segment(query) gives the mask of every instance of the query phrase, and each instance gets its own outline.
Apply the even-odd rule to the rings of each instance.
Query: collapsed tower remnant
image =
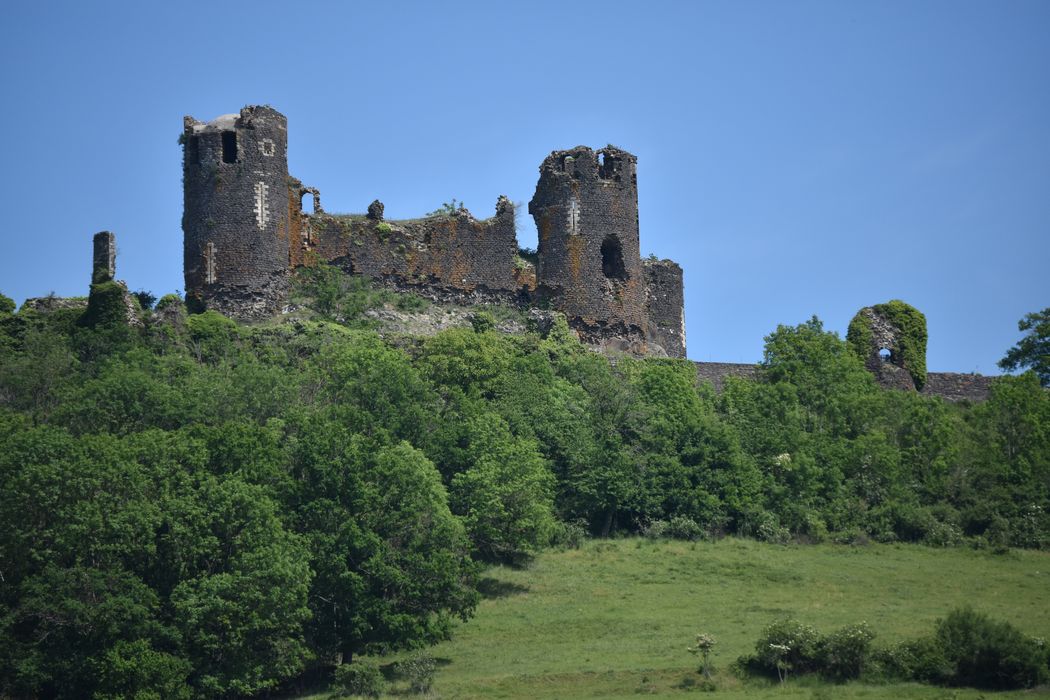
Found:
[[[880,384],[891,388],[921,390],[927,380],[926,361],[927,330],[925,316],[915,308],[898,299],[886,303],[863,308],[851,320],[847,334],[847,340],[857,355],[863,359],[867,368],[873,373]]]
[[[125,282],[114,279],[116,272],[116,246],[115,235],[107,230],[93,235],[92,272],[90,290],[85,314],[81,317],[80,322],[86,325],[95,325],[101,322],[119,322],[131,326],[143,326],[138,305],[134,302]]]
[[[535,261],[517,246],[513,203],[500,196],[494,217],[478,221],[462,206],[409,221],[385,220],[383,203],[373,200],[366,215],[330,215],[321,209],[319,191],[289,176],[287,165],[287,118],[269,107],[250,106],[207,123],[186,116],[181,140],[184,150],[184,267],[187,301],[195,308],[212,308],[238,319],[260,318],[278,312],[285,302],[290,270],[324,261],[387,286],[414,291],[436,300],[469,304],[496,301],[525,307],[543,305],[563,312],[584,341],[600,347],[645,354],[685,357],[682,269],[672,261],[640,260],[635,156],[612,146],[596,151],[583,147],[553,153],[542,162],[536,193],[529,207],[539,227],[539,246]],[[307,195],[312,199],[312,214],[301,205]]]

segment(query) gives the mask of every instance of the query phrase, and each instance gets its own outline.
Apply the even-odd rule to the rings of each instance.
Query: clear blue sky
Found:
[[[0,30],[3,160],[0,290],[12,297],[86,294],[92,233],[108,228],[119,237],[118,277],[159,294],[182,289],[181,152],[176,143],[184,113],[206,120],[256,102],[272,104],[288,116],[291,173],[321,190],[326,210],[361,211],[378,196],[391,218],[419,215],[456,196],[480,217],[492,215],[498,194],[526,203],[533,195],[539,162],[553,149],[613,143],[638,155],[642,252],[676,259],[685,270],[689,357],[697,360],[759,361],[764,337],[779,324],[797,324],[816,314],[841,335],[859,307],[901,297],[928,316],[930,370],[997,372],[995,363],[1018,338],[1017,319],[1050,303],[1050,2],[839,2],[604,2],[398,2],[10,3]],[[534,246],[536,232],[528,215],[520,219],[519,242]]]

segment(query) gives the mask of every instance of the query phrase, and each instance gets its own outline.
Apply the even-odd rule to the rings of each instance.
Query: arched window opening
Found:
[[[612,236],[606,237],[601,246],[602,266],[603,273],[607,278],[616,279],[626,279],[627,275],[623,255],[622,247],[618,239]]]
[[[311,215],[315,214],[314,197],[313,192],[305,191],[300,194],[301,199],[300,204],[302,213]]]
[[[237,136],[235,131],[223,131],[221,136],[222,152],[222,161],[225,163],[237,163]]]
[[[889,363],[892,358],[892,354],[890,350],[885,348],[880,348],[879,352],[879,356],[883,363]]]

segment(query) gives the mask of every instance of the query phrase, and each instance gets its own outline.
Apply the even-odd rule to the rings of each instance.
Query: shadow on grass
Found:
[[[483,577],[479,580],[477,588],[482,597],[488,599],[497,599],[527,592],[530,587],[515,583],[503,581],[490,577]]]

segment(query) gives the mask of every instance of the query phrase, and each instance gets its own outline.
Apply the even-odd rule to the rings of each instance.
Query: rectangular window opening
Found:
[[[222,131],[222,161],[225,163],[237,163],[237,136],[235,131]]]

